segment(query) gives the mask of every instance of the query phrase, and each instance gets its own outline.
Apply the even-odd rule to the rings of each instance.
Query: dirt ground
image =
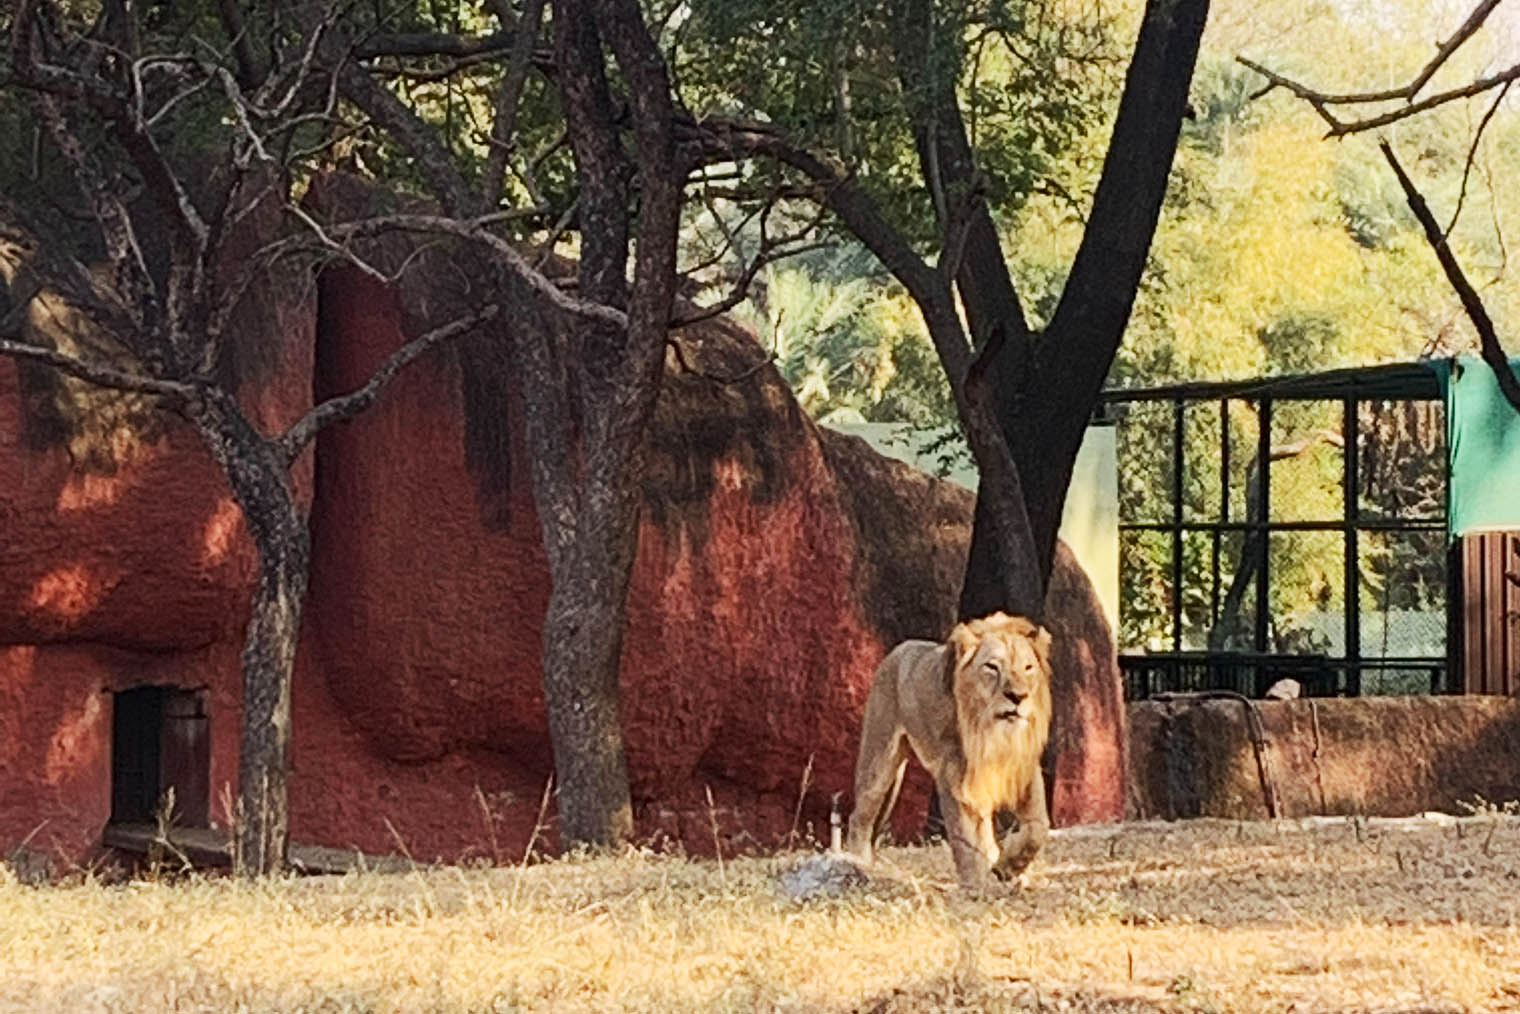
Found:
[[[245,884],[200,877],[29,887],[0,872],[0,1011],[814,1011],[849,1012],[964,1011],[1520,1011],[1520,818],[1493,813],[1466,818],[1138,824],[1058,832],[1026,887],[972,899],[955,890],[945,846],[887,849],[870,882],[833,898],[797,903],[777,887],[803,855],[695,860],[642,853],[493,869],[443,869]]]

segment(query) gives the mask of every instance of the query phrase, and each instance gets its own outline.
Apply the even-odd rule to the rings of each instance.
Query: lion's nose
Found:
[[[1007,700],[1016,705],[1020,704],[1024,696],[1015,690],[1010,689],[1004,691],[1004,696]]]

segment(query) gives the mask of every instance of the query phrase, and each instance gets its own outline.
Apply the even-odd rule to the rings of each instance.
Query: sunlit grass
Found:
[[[1032,884],[1022,893],[973,900],[954,891],[944,848],[889,849],[877,880],[841,899],[798,904],[780,896],[773,877],[798,855],[709,862],[640,853],[505,869],[448,869],[247,883],[208,878],[27,888],[0,872],[0,1011],[619,1011],[1198,1010],[1520,1010],[1520,820],[1488,816],[1416,832],[1342,824],[1313,833],[1278,833],[1269,825],[1145,825],[1113,835],[1058,835]]]

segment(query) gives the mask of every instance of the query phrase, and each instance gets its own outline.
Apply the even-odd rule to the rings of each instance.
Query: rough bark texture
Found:
[[[249,876],[277,873],[286,863],[289,843],[289,768],[291,744],[292,683],[301,617],[308,581],[308,534],[303,524],[289,530],[287,544],[262,547],[260,574],[242,659],[245,719],[239,754],[239,800],[233,861],[235,871]]]
[[[190,414],[225,474],[246,522],[257,557],[257,575],[241,659],[244,718],[240,736],[238,794],[233,861],[234,869],[245,876],[277,873],[286,862],[289,840],[288,780],[291,738],[292,683],[302,612],[309,584],[310,535],[307,517],[297,503],[280,446],[258,434],[230,396],[213,400]]]
[[[0,822],[15,839],[42,825],[33,843],[72,859],[84,858],[110,813],[112,692],[151,684],[204,690],[212,727],[210,782],[215,820],[229,824],[220,802],[236,797],[242,692],[239,661],[260,565],[242,510],[220,465],[195,427],[127,396],[99,391],[8,360],[0,361],[0,675],[8,726],[0,729]],[[229,352],[216,369],[248,422],[264,432],[282,432],[311,408],[316,292],[300,278],[277,273],[257,281],[234,320]],[[286,495],[303,511],[312,496],[312,456],[307,454],[283,475]],[[232,240],[227,256],[239,257],[261,241],[258,226]]]
[[[1339,815],[1406,816],[1430,810],[1455,813],[1481,800],[1496,804],[1520,798],[1520,776],[1513,759],[1520,754],[1520,701],[1499,696],[1336,699],[1256,702],[1266,739],[1265,757],[1281,816]],[[1216,700],[1204,703],[1130,704],[1132,815],[1138,819],[1212,817],[1264,819],[1270,814],[1241,702]]]
[[[684,175],[675,166],[668,79],[637,5],[615,0],[558,0],[555,21],[559,79],[566,98],[567,131],[577,164],[580,245],[579,288],[585,298],[628,311],[627,328],[567,321],[581,332],[573,359],[576,395],[558,408],[579,407],[579,416],[540,420],[539,426],[577,429],[579,465],[554,450],[570,442],[563,434],[534,444],[536,491],[554,585],[544,625],[544,681],[563,835],[567,843],[600,846],[625,842],[634,832],[618,685],[629,581],[637,544],[643,438],[657,397],[675,280],[675,253]],[[628,82],[638,163],[639,210],[635,227],[638,241],[631,289],[626,280],[630,215],[619,129],[608,90],[601,44],[605,38]],[[530,386],[565,382],[570,370],[524,372]]]

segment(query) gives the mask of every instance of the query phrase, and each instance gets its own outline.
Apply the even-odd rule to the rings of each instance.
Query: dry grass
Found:
[[[773,877],[797,856],[702,862],[640,854],[614,859],[569,860],[521,869],[438,870],[245,884],[216,879],[27,888],[0,871],[0,1010],[49,1011],[958,1011],[1055,1011],[1520,1010],[1520,819],[1491,815],[1411,831],[1375,822],[1326,822],[1312,829],[1212,822],[1058,834],[1028,889],[999,897],[969,900],[953,891],[944,848],[890,849],[878,879],[844,899],[798,905],[778,896]]]

